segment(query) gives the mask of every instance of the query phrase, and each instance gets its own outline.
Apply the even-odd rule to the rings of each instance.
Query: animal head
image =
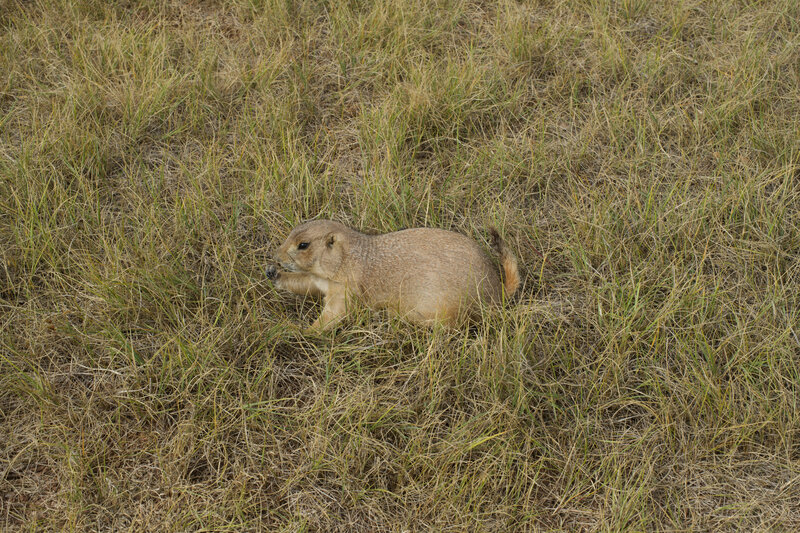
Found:
[[[300,225],[293,229],[285,241],[278,249],[275,256],[285,270],[295,272],[308,272],[324,278],[329,279],[338,271],[344,256],[344,245],[343,238],[348,229],[340,223],[328,220],[315,220]]]

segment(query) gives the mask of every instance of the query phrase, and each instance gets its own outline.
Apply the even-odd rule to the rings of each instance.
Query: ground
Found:
[[[9,0],[0,7],[0,474],[0,524],[7,530],[253,531],[790,531],[800,529],[800,3],[795,0],[563,0],[193,1]],[[359,313],[328,336],[302,334],[319,309],[273,289],[263,275],[272,251],[299,222],[320,215],[372,233],[426,225],[463,232],[488,247],[488,226],[497,226],[520,259],[525,284],[514,300],[465,331],[419,328],[377,313]]]

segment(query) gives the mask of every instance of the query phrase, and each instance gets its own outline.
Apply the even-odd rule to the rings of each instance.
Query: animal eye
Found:
[[[308,248],[309,244],[308,242],[302,242],[297,245],[297,249],[299,250],[303,250],[307,248]]]

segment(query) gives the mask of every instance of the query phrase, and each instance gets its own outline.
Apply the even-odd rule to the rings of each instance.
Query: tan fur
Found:
[[[276,287],[302,295],[320,296],[324,298],[324,310],[311,327],[327,330],[345,315],[349,304],[356,300],[373,309],[386,309],[417,323],[441,322],[452,325],[478,313],[481,304],[497,304],[514,293],[519,285],[519,276],[516,258],[493,228],[493,246],[499,255],[505,279],[503,284],[497,268],[475,241],[461,234],[434,228],[417,228],[379,235],[366,235],[333,221],[315,220],[296,227],[277,251],[276,258],[286,271],[277,271],[271,266],[266,275],[275,281]],[[309,243],[305,250],[298,249],[299,243]]]
[[[517,260],[513,253],[504,242],[496,228],[490,228],[490,232],[492,237],[492,245],[499,257],[501,265],[503,269],[504,277],[504,288],[506,296],[509,297],[515,293],[520,283]]]

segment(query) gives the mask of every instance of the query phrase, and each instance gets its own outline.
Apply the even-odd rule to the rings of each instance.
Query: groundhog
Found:
[[[516,259],[494,228],[490,230],[503,273],[502,282],[499,270],[476,242],[461,234],[434,228],[418,228],[377,235],[367,235],[330,220],[314,220],[295,227],[274,256],[286,271],[279,271],[274,265],[267,268],[266,275],[278,288],[298,294],[324,298],[324,309],[311,327],[315,330],[327,330],[345,316],[348,306],[356,300],[373,309],[383,309],[416,323],[427,324],[438,322],[453,326],[479,314],[481,304],[498,304],[517,290],[520,278]]]

